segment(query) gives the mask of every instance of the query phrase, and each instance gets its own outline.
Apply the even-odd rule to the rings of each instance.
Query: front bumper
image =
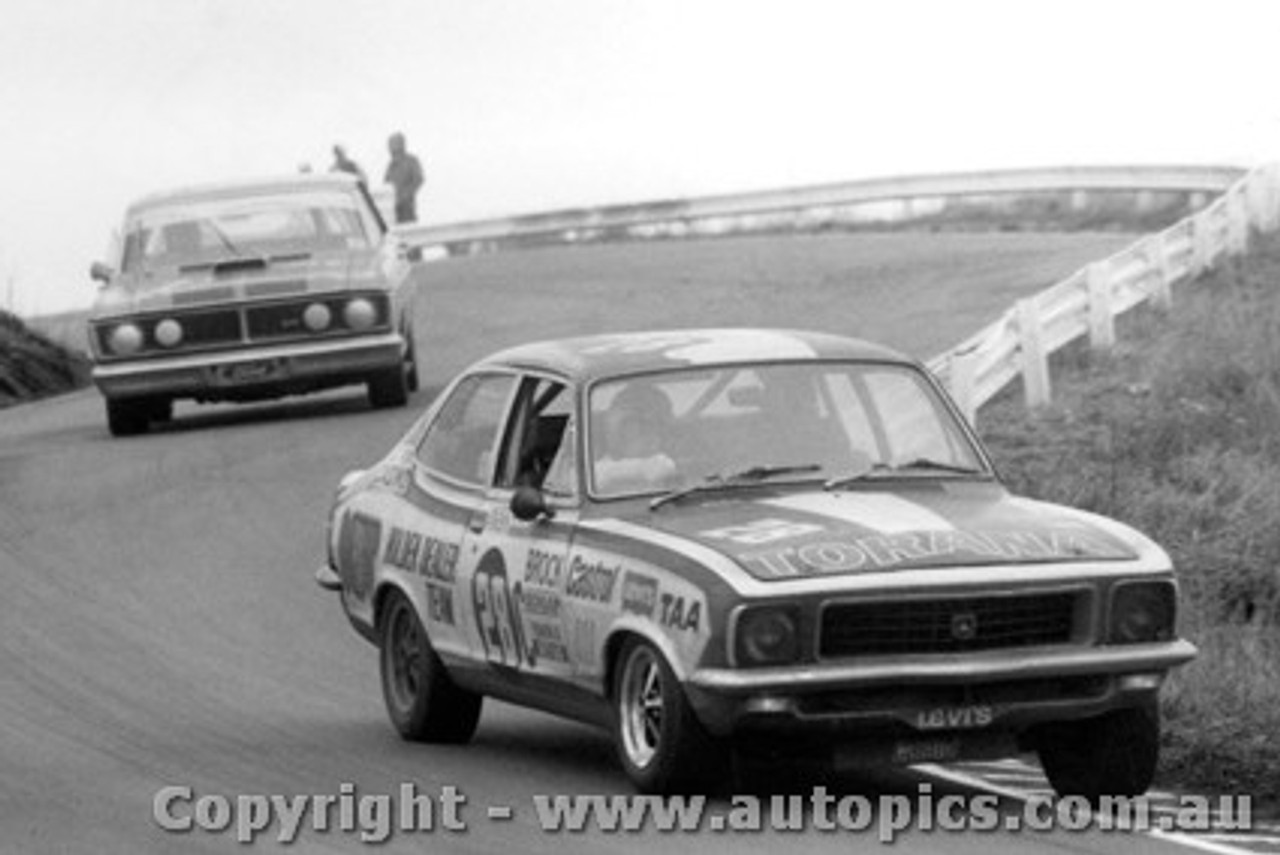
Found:
[[[195,354],[95,365],[91,377],[104,396],[112,399],[154,396],[190,397],[202,400],[233,400],[255,392],[284,394],[360,382],[369,375],[401,364],[406,350],[406,340],[398,333],[388,333],[307,343],[245,348],[228,352]]]
[[[1040,722],[1088,717],[1151,699],[1166,671],[1195,657],[1196,648],[1185,640],[1165,643],[1117,647],[987,653],[862,663],[755,669],[699,669],[685,681],[686,694],[702,722],[714,735],[725,736],[746,730],[766,730],[804,734],[884,730],[910,734],[947,729],[981,732],[1018,731]]]

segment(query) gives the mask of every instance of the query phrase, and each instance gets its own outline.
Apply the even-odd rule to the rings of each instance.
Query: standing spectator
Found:
[[[331,172],[344,172],[357,176],[362,183],[367,183],[367,178],[362,168],[352,159],[347,155],[344,148],[340,145],[335,144],[333,147],[334,161],[330,169]]]
[[[395,218],[397,223],[416,222],[416,193],[423,183],[422,168],[417,157],[407,152],[404,135],[398,132],[391,135],[388,142],[391,159],[386,170],[384,181],[393,185],[395,192]]]

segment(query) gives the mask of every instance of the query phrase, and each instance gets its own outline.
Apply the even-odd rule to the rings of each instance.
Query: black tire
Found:
[[[1037,736],[1037,748],[1046,776],[1059,796],[1082,796],[1095,805],[1102,796],[1136,796],[1148,791],[1158,764],[1160,727],[1158,711],[1154,703],[1116,711],[1096,718],[1045,725]]]
[[[614,706],[614,744],[620,763],[633,784],[643,793],[670,794],[702,789],[719,789],[728,767],[727,746],[707,733],[692,710],[676,677],[661,653],[650,642],[631,637],[624,645],[618,657],[612,694]]]
[[[468,742],[474,733],[480,716],[483,698],[454,684],[432,646],[415,608],[399,591],[390,593],[379,624],[380,669],[384,700],[391,722],[404,740],[418,742],[460,744]]]
[[[381,372],[369,378],[367,385],[369,401],[372,406],[377,409],[399,407],[406,405],[408,401],[408,392],[406,372],[402,364]]]
[[[409,392],[417,392],[420,387],[420,382],[416,354],[416,347],[413,332],[411,328],[404,332],[408,345],[406,355],[406,365],[407,369],[406,380],[406,385]]]
[[[147,432],[149,425],[149,415],[150,409],[148,402],[125,399],[106,399],[106,406],[108,427],[111,434],[118,437],[139,435]]]
[[[150,402],[148,414],[150,421],[160,423],[167,423],[173,420],[173,400],[168,398],[156,398]]]

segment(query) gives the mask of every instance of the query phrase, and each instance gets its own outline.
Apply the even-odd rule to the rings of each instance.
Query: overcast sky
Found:
[[[0,31],[0,301],[30,315],[88,304],[94,291],[87,275],[130,198],[172,185],[293,171],[303,162],[327,170],[332,143],[341,141],[371,175],[381,178],[389,132],[403,130],[428,175],[418,208],[423,221],[441,222],[573,206],[778,187],[896,174],[1038,165],[1169,162],[1251,164],[1280,159],[1280,72],[1275,45],[1280,5],[1272,2],[1050,2],[793,0],[48,0],[4,0]]]

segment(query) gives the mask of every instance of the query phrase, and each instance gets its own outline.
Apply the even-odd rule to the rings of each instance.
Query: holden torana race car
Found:
[[[417,383],[412,324],[409,250],[392,237],[363,184],[349,174],[311,175],[183,189],[147,196],[128,207],[112,265],[94,263],[90,275],[103,283],[89,320],[94,382],[105,397],[109,429],[117,436],[145,432],[151,423],[170,419],[174,399],[187,398],[201,402],[257,400],[363,382],[374,407],[401,406]]]
[[[379,647],[383,693],[391,721],[405,739],[457,743],[472,737],[485,695],[608,727],[627,775],[643,791],[664,792],[707,783],[736,758],[768,759],[768,749],[841,767],[878,763],[910,764],[1037,751],[1057,791],[1089,796],[1142,793],[1151,782],[1158,751],[1157,693],[1168,670],[1192,658],[1196,648],[1176,635],[1176,581],[1167,554],[1140,533],[1104,517],[1010,495],[977,439],[934,379],[916,362],[878,346],[828,335],[758,330],[708,330],[597,336],[527,345],[496,354],[461,373],[381,462],[343,478],[331,513],[327,563],[315,573],[320,586],[337,591],[354,629]]]

